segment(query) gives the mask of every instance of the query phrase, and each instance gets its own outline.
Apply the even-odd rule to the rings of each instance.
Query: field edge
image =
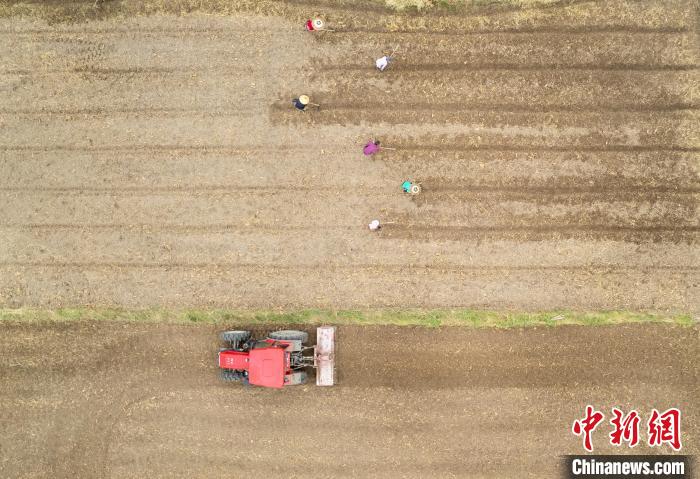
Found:
[[[311,325],[320,324],[377,326],[381,325],[435,327],[447,326],[456,327],[504,329],[534,327],[555,327],[563,325],[598,326],[637,323],[663,323],[689,327],[697,324],[698,319],[687,313],[670,313],[619,311],[551,311],[528,312],[479,310],[469,309],[388,309],[342,310],[319,309],[287,310],[166,309],[156,308],[133,310],[113,308],[76,308],[53,309],[23,308],[0,308],[0,321],[45,322],[84,321],[89,320],[98,321],[155,322],[181,324],[220,324],[233,325],[290,324]]]

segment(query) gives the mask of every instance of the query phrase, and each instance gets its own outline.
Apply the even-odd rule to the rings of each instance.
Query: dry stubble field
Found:
[[[113,16],[139,10],[134,2],[105,3],[103,19],[48,24],[35,10],[55,22],[50,5],[33,9],[34,15],[0,18],[0,305],[199,306],[199,307],[386,307],[382,306],[698,310],[698,34],[695,2],[569,2],[544,8],[488,10],[480,14],[400,16],[363,3],[240,2],[238,13],[207,14],[206,1],[193,13]],[[315,35],[303,31],[303,18],[319,12],[336,27],[337,32]],[[301,114],[291,108],[289,100],[303,91],[322,104],[321,110]],[[397,64],[381,75],[372,68],[374,57],[399,45]],[[366,160],[360,148],[372,136],[397,149]],[[415,199],[400,193],[404,178],[423,182],[424,193]],[[371,235],[365,225],[375,217],[393,223]]]

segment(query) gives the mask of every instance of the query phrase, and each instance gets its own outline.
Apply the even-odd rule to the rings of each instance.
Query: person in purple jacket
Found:
[[[380,151],[380,141],[376,140],[373,141],[371,140],[364,146],[363,151],[364,155],[369,156],[370,156]]]

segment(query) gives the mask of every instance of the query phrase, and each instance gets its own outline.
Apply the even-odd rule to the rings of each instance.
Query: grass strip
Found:
[[[522,312],[459,309],[441,309],[433,310],[411,309],[341,310],[310,309],[290,311],[260,311],[212,309],[179,309],[175,310],[159,309],[128,310],[124,309],[84,308],[39,309],[29,308],[11,309],[0,309],[0,321],[108,321],[161,322],[185,324],[224,324],[228,326],[266,324],[310,324],[423,326],[428,327],[455,326],[475,328],[500,328],[553,327],[564,325],[600,326],[635,323],[661,323],[672,324],[689,327],[697,323],[690,314],[672,314],[620,311],[578,312],[574,311]]]

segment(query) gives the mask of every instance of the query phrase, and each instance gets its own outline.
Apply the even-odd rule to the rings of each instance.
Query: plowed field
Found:
[[[338,331],[338,385],[331,388],[301,385],[280,391],[223,383],[216,377],[217,327],[107,322],[45,323],[5,322],[0,325],[0,425],[1,470],[4,478],[198,478],[227,477],[314,478],[560,478],[560,455],[583,453],[582,440],[571,433],[571,424],[590,403],[609,416],[611,407],[637,409],[646,421],[651,408],[679,407],[682,412],[683,454],[698,454],[698,329],[655,325],[636,325],[597,328],[579,327],[498,331],[443,328],[340,327]],[[596,453],[668,453],[671,449],[646,447],[646,431],[640,423],[641,444],[634,449],[612,447],[608,442],[609,418],[594,431],[593,443]]]

